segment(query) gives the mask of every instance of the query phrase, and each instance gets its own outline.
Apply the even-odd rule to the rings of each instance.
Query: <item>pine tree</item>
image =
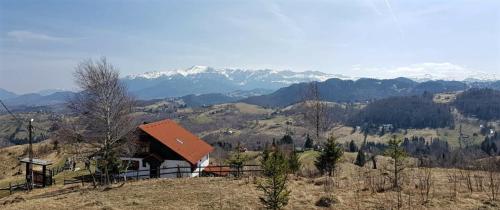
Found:
[[[293,144],[293,140],[291,136],[287,134],[285,135],[280,139],[279,144]]]
[[[263,191],[264,195],[259,198],[261,202],[266,208],[275,210],[280,209],[287,205],[288,203],[290,192],[287,188],[288,177],[287,173],[289,169],[288,168],[288,162],[284,154],[280,150],[276,150],[271,152],[267,158],[261,160],[261,163],[265,179],[260,183],[258,184],[257,188],[262,191]]]
[[[385,135],[385,128],[383,125],[380,131],[379,136],[381,136]]]
[[[314,147],[314,143],[312,139],[310,137],[308,133],[306,139],[304,146],[305,149],[310,149]]]
[[[294,149],[290,154],[289,158],[288,159],[289,171],[294,174],[298,172],[300,170],[301,164],[299,160],[299,157],[296,151]]]
[[[271,153],[271,150],[268,144],[266,144],[262,153],[262,157],[261,162],[262,162],[266,161],[269,157]]]
[[[366,157],[363,151],[362,150],[358,150],[357,157],[356,155],[355,165],[357,165],[361,167],[363,167],[366,163]]]
[[[236,176],[239,177],[240,171],[247,159],[244,155],[241,154],[241,149],[242,149],[239,142],[238,141],[237,147],[236,147],[234,152],[233,152],[228,160],[228,164],[232,167],[237,169],[237,173]]]
[[[349,152],[357,152],[359,149],[353,140],[352,139],[349,143]]]
[[[393,175],[393,188],[399,190],[400,186],[399,182],[401,177],[401,173],[404,169],[404,159],[405,159],[407,155],[403,148],[401,147],[400,146],[401,140],[394,137],[393,139],[389,140],[388,144],[388,148],[386,149],[385,154],[393,159],[393,167],[391,171],[392,171]]]
[[[338,163],[343,154],[343,148],[341,145],[337,144],[335,139],[334,137],[330,137],[325,144],[323,149],[320,154],[317,158],[315,162],[315,165],[318,170],[323,174],[327,173],[329,177],[334,176],[334,174],[335,170]]]
[[[487,136],[486,136],[484,141],[481,144],[481,150],[482,150],[490,156],[494,156],[497,152],[498,149],[495,142],[494,142]]]

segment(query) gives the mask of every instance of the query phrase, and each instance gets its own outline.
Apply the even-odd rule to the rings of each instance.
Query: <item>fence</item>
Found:
[[[53,176],[52,177],[68,169],[64,167],[55,167],[51,169],[49,169],[49,173]]]
[[[244,165],[240,167],[236,167],[228,165],[209,165],[211,166],[194,168],[187,166],[167,167],[145,170],[127,170],[126,172],[115,174],[111,176],[112,182],[121,182],[130,179],[134,180],[156,178],[170,178],[193,177],[202,177],[219,176],[223,177],[230,176],[238,177],[246,175],[258,175],[262,170],[259,165]],[[93,182],[93,179],[90,175],[79,179],[64,180],[63,185],[72,184],[80,184],[84,185],[85,182]],[[105,176],[97,172],[94,176],[96,182],[101,183],[105,183]]]
[[[27,189],[27,185],[26,183],[22,183],[16,184],[9,183],[9,187],[4,188],[0,188],[0,191],[9,191],[9,194],[11,194],[15,191],[21,190],[25,190]]]

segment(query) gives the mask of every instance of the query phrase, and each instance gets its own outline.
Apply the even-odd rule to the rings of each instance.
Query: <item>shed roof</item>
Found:
[[[33,158],[31,162],[32,164],[37,165],[51,165],[52,163],[52,162],[47,160],[37,159]],[[19,161],[25,163],[30,163],[30,162],[29,158],[24,158]]]
[[[204,141],[199,138],[195,135],[185,129],[172,120],[167,119],[161,121],[140,125],[139,128],[157,140],[177,153],[186,160],[192,164],[195,164],[205,156],[213,151],[213,147],[208,144]]]

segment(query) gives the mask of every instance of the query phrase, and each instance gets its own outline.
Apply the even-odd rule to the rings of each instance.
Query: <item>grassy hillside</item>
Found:
[[[100,188],[94,189],[88,186],[75,185],[59,186],[36,190],[28,194],[19,193],[0,199],[0,208],[5,209],[166,209],[255,209],[262,208],[258,198],[262,193],[256,189],[256,185],[261,179],[257,177],[246,177],[238,180],[230,178],[208,178],[157,179],[129,182],[123,185],[118,184],[106,189]],[[420,192],[415,186],[423,169],[412,169],[406,169],[402,209],[497,209],[498,203],[489,202],[486,191],[477,191],[469,192],[462,181],[455,183],[449,181],[449,177],[456,175],[460,176],[464,173],[457,170],[433,169],[432,177],[433,183],[430,203],[422,204]],[[396,193],[390,190],[371,191],[374,184],[370,184],[371,177],[378,177],[384,180],[383,171],[361,168],[349,163],[341,163],[340,174],[336,179],[333,193],[334,203],[332,209],[386,209],[395,208]],[[291,176],[288,188],[292,190],[289,203],[285,209],[322,209],[314,204],[325,194],[324,178],[307,178]],[[476,171],[471,175],[485,176],[485,173]],[[457,191],[452,187],[456,184],[458,186]],[[386,190],[387,184],[381,184]]]

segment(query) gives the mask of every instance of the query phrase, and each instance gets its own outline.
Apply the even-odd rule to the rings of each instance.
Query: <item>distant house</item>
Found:
[[[213,147],[208,144],[176,123],[175,121],[166,119],[161,121],[140,125],[135,132],[137,136],[137,150],[132,157],[121,157],[121,160],[129,164],[128,172],[125,174],[129,177],[151,178],[156,177],[192,177],[199,176],[200,172],[204,170],[209,164],[209,153],[213,151]]]

